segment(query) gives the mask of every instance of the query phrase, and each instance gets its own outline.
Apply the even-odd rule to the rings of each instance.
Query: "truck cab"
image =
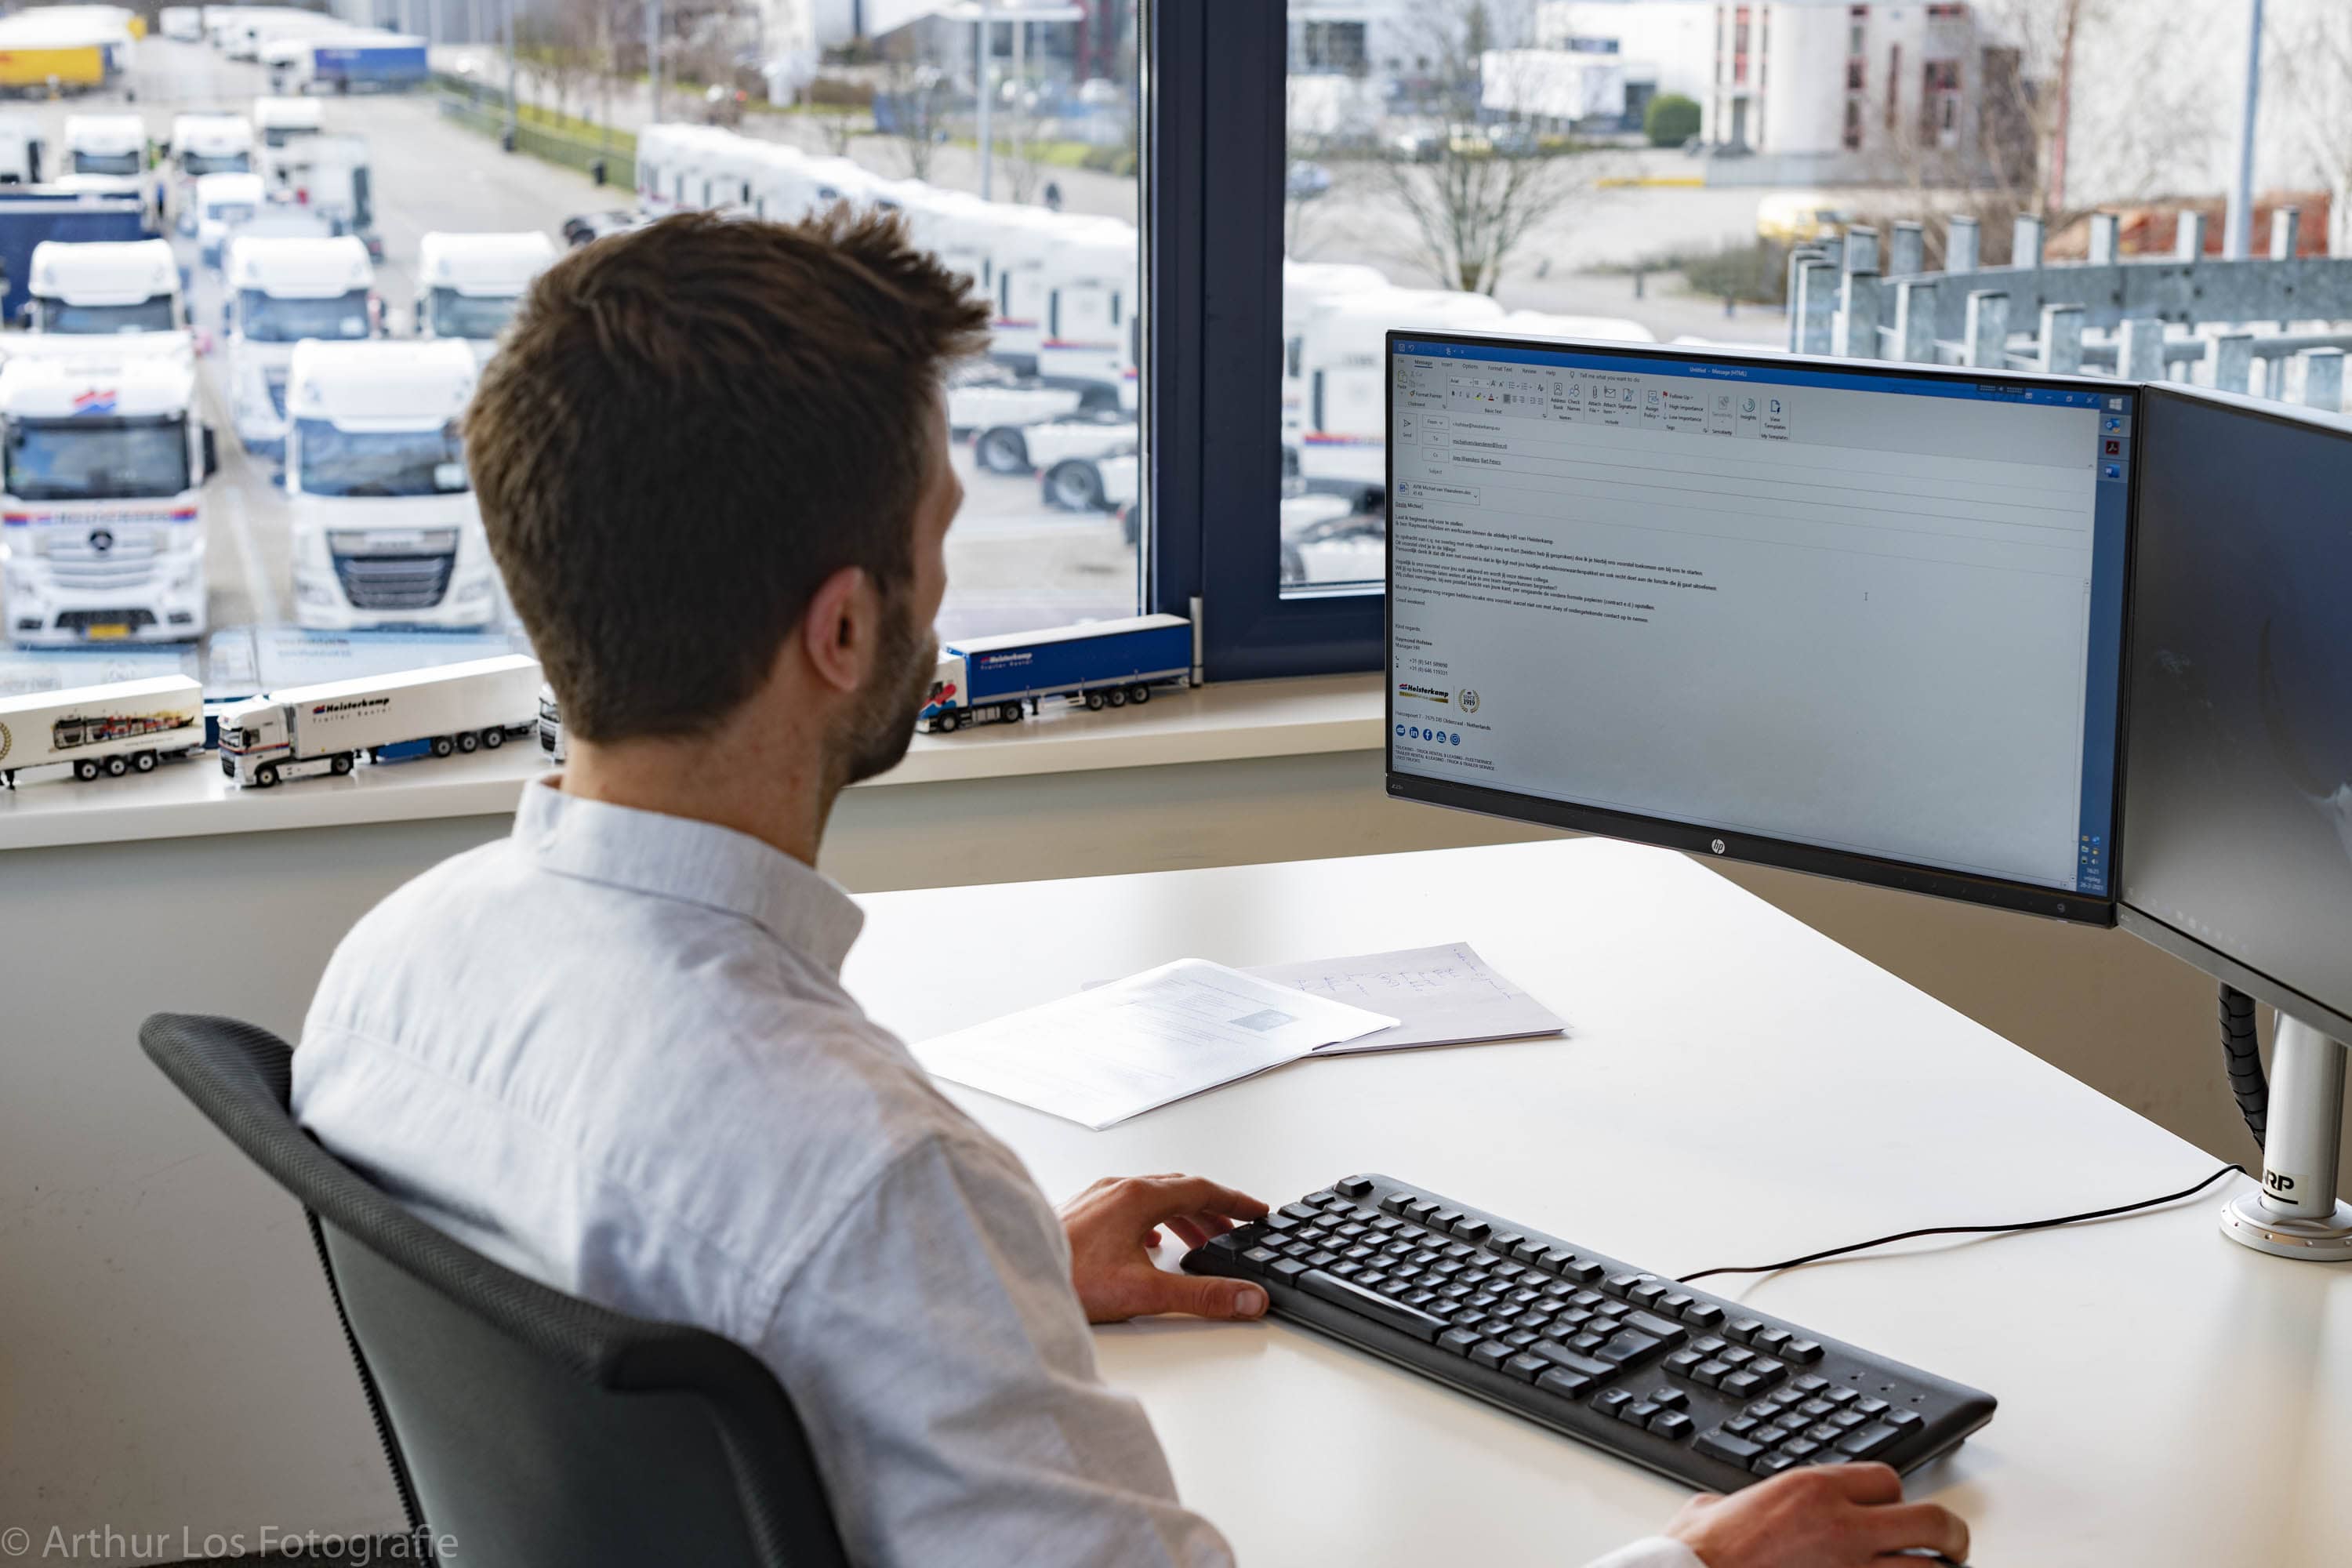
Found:
[[[1303,327],[1300,363],[1304,395],[1298,452],[1299,473],[1309,489],[1349,496],[1363,506],[1370,506],[1386,487],[1386,333],[1392,328],[1468,331],[1498,331],[1506,311],[1490,296],[1437,289],[1391,289],[1345,295],[1328,301],[1311,314]]]
[[[992,308],[990,357],[1018,374],[1037,374],[1044,339],[1049,291],[1046,269],[1053,252],[1070,238],[1072,228],[1087,220],[1064,221],[1045,209],[997,204],[989,214],[989,289]]]
[[[486,362],[533,279],[556,258],[556,248],[545,234],[537,231],[489,234],[465,234],[434,231],[421,237],[417,268],[418,292],[415,303],[415,335],[420,339],[455,339],[470,344],[478,363]]]
[[[302,136],[267,154],[267,181],[273,197],[319,216],[333,234],[353,236],[362,241],[372,259],[383,259],[382,241],[373,229],[371,162],[366,142],[360,137],[317,135]]]
[[[1066,221],[1069,228],[1047,258],[1044,326],[1037,361],[1038,374],[1048,385],[1076,388],[1083,394],[1082,408],[1134,412],[1137,406],[1136,354],[1139,333],[1136,304],[1139,292],[1139,251],[1136,231],[1126,223],[1108,219]]]
[[[212,437],[194,416],[193,364],[168,357],[108,354],[95,343],[91,353],[73,358],[26,353],[0,364],[0,596],[9,637],[19,643],[66,647],[92,642],[185,640],[205,631],[205,539],[200,507],[200,487],[215,466]]]
[[[1283,311],[1282,426],[1285,444],[1295,448],[1298,445],[1306,410],[1306,388],[1304,368],[1305,323],[1325,302],[1349,295],[1382,291],[1392,286],[1378,268],[1363,264],[1300,262],[1286,259],[1284,266]]]
[[[474,389],[478,369],[465,342],[310,342],[294,347],[288,386],[287,493],[304,498],[293,510],[293,575],[298,621],[307,626],[334,629],[477,627],[499,616],[496,575],[467,472],[458,422]]]
[[[348,237],[316,238],[246,237],[230,243],[226,272],[229,298],[226,309],[228,374],[236,433],[248,450],[268,457],[283,457],[288,429],[288,387],[294,356],[304,339],[354,343],[374,336],[373,268],[360,240]]]
[[[266,200],[266,188],[260,175],[249,173],[221,173],[200,174],[192,183],[189,226],[196,238],[202,265],[216,269],[223,264],[225,242],[230,228],[257,216]]]
[[[149,352],[187,357],[193,353],[177,262],[167,241],[157,239],[128,242],[43,241],[33,247],[28,283],[31,297],[25,310],[26,324],[32,333],[107,338],[110,346],[127,353]]]
[[[175,115],[172,124],[169,149],[169,175],[166,186],[166,214],[182,234],[194,235],[196,226],[194,196],[195,183],[205,175],[253,173],[254,134],[252,126],[243,116],[228,113]]]
[[[42,183],[45,140],[40,122],[29,115],[13,113],[0,114],[0,184],[37,184]]]
[[[147,143],[144,123],[137,114],[72,114],[66,117],[64,127],[65,155],[60,174],[77,176],[74,188],[142,195],[142,177],[146,165]]]
[[[314,99],[287,96],[262,96],[253,100],[253,124],[265,151],[264,158],[307,137],[324,133],[323,106]]]

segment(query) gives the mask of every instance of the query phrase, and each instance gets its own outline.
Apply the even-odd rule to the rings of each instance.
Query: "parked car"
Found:
[[[575,215],[566,218],[562,225],[562,234],[567,244],[574,248],[586,245],[598,238],[640,226],[646,221],[642,215],[634,211],[613,210]]]

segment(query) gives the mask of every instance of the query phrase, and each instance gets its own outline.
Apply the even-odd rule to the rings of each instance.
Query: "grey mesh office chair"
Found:
[[[556,1292],[488,1260],[413,1216],[310,1140],[289,1115],[291,1047],[262,1028],[226,1018],[158,1014],[141,1028],[143,1050],[233,1142],[302,1204],[411,1527],[456,1542],[442,1562],[517,1568],[634,1568],[672,1563],[707,1568],[836,1568],[845,1561],[805,1436],[786,1395],[764,1364],[735,1343],[696,1328],[635,1320]]]

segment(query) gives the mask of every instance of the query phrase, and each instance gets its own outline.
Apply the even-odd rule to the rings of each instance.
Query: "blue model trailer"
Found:
[[[1017,721],[1044,700],[1063,697],[1096,710],[1148,701],[1156,685],[1190,682],[1195,656],[1192,623],[1176,616],[1154,615],[1039,632],[964,639],[942,650],[939,669],[919,715],[924,730],[948,733],[972,723]]]

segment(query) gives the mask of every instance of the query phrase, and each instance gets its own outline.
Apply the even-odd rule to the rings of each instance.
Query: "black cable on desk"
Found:
[[[2132,1213],[2194,1195],[2231,1172],[2247,1174],[2242,1166],[2231,1162],[2194,1185],[2179,1192],[2116,1206],[2058,1217],[2011,1224],[1926,1227],[1833,1247],[1769,1265],[1715,1267],[1680,1277],[1676,1283],[1688,1284],[1717,1274],[1758,1274],[1769,1273],[1908,1239],[1948,1235],[2000,1234],[2040,1230]]]

